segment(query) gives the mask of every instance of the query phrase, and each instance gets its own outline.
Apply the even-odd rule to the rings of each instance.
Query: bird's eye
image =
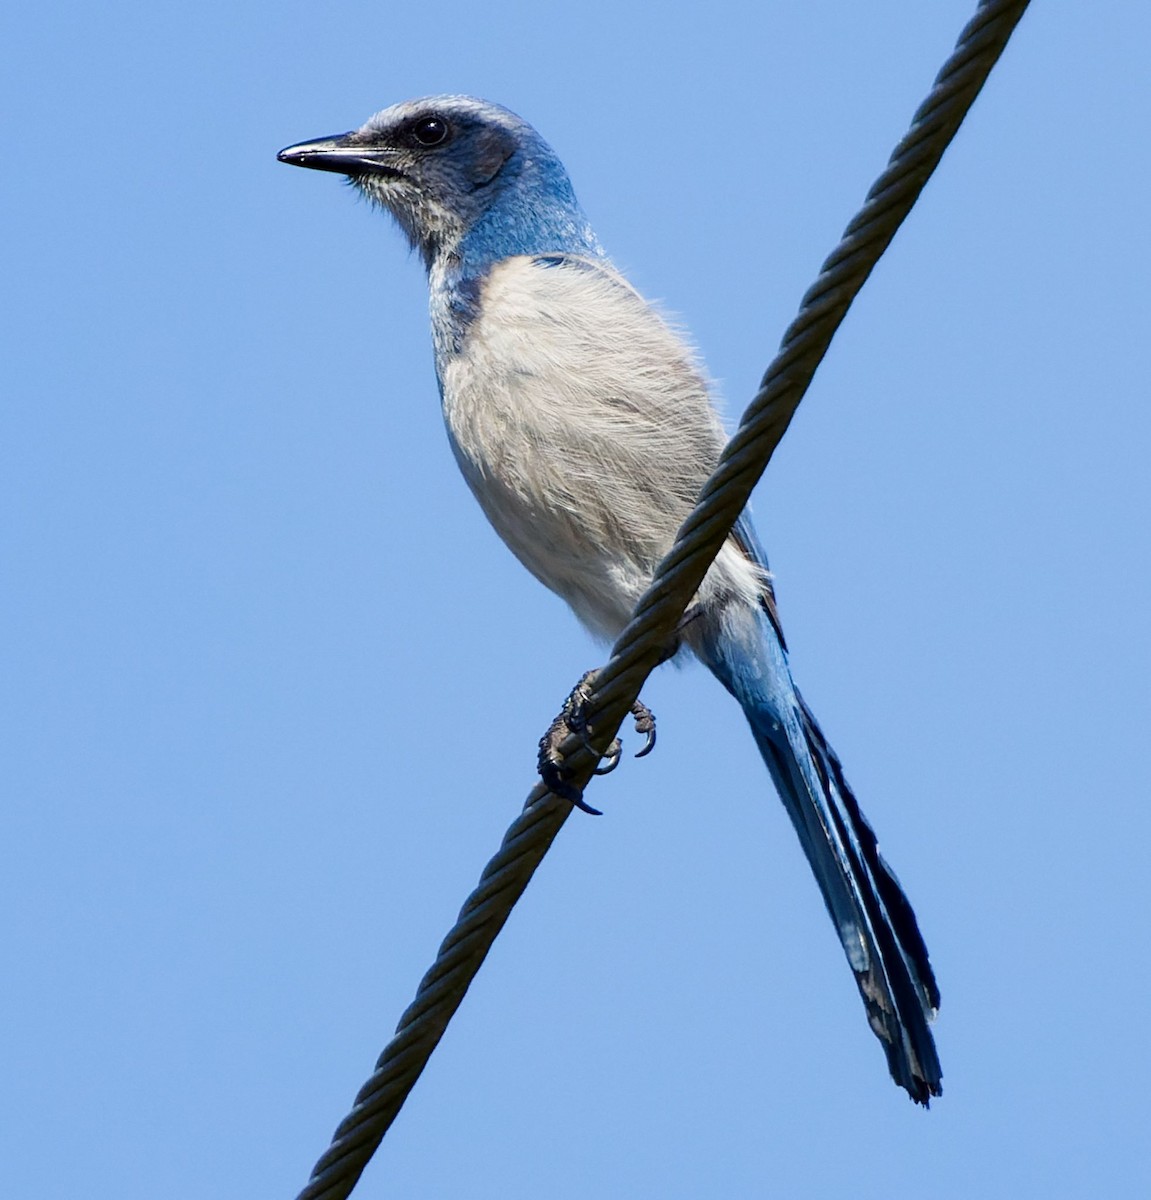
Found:
[[[413,135],[418,144],[424,147],[432,147],[442,144],[448,137],[449,127],[446,121],[439,117],[432,116],[418,120],[412,130]]]

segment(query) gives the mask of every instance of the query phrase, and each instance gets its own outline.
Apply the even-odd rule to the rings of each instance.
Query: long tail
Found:
[[[941,1001],[926,949],[910,904],[893,872],[879,853],[875,835],[845,779],[841,765],[791,679],[786,653],[768,608],[758,615],[759,641],[734,634],[709,636],[696,651],[742,706],[768,768],[798,834],[854,974],[872,1028],[884,1046],[891,1075],[915,1101],[927,1105],[931,1096],[940,1096],[942,1073],[929,1025]]]

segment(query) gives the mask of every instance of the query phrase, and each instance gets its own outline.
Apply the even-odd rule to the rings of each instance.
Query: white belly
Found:
[[[724,438],[702,377],[687,346],[614,270],[598,262],[539,260],[518,256],[498,264],[484,282],[480,309],[458,352],[442,355],[439,365],[446,422],[462,472],[498,533],[531,572],[566,600],[591,630],[610,639],[620,631],[715,463]],[[759,570],[730,544],[712,569],[699,597],[703,604],[735,597],[754,604],[763,580]]]

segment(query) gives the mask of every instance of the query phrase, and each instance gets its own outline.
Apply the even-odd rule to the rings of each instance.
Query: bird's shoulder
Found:
[[[685,372],[692,378],[692,387],[706,390],[696,356],[686,336],[660,310],[645,299],[617,268],[604,258],[554,253],[510,257],[495,263],[475,287],[471,318],[458,346],[467,354],[498,358],[513,357],[525,369],[543,370],[546,363],[567,368],[577,364],[585,371],[598,367],[613,374],[651,371],[658,362],[673,375]]]
[[[633,310],[640,317],[655,316],[654,310],[620,272],[607,259],[562,253],[513,256],[496,262],[481,282],[479,288],[482,309],[504,320],[518,312],[524,319],[541,318],[548,320],[590,320],[599,311]]]

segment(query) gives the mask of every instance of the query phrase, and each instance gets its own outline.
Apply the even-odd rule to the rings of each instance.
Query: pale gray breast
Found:
[[[702,375],[687,344],[611,267],[594,260],[517,257],[498,264],[484,282],[477,313],[459,347],[439,360],[445,418],[462,471],[498,533],[531,571],[570,603],[587,625],[610,637],[621,627],[715,463],[724,438]]]

